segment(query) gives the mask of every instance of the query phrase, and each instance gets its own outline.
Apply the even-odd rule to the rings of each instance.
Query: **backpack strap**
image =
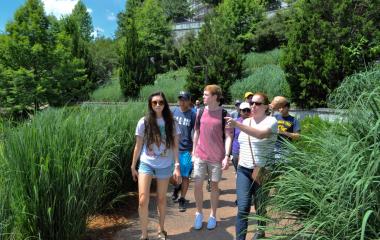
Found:
[[[226,111],[223,107],[222,112],[222,127],[223,139],[224,142],[225,138],[225,128],[226,122],[225,118],[227,115],[227,109]]]
[[[197,129],[200,131],[200,122],[202,115],[204,111],[204,108],[200,108],[198,113],[197,115],[196,122],[195,124]]]

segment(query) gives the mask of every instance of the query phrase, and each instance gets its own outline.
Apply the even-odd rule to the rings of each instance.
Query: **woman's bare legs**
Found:
[[[150,189],[152,177],[153,176],[142,173],[141,172],[138,176],[138,180],[139,200],[139,207],[138,209],[142,234],[142,238],[144,239],[148,237],[147,229],[148,225],[148,210],[150,194]]]

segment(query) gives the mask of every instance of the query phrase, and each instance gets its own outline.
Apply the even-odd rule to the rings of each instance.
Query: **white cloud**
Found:
[[[95,27],[93,32],[91,34],[92,37],[96,38],[100,36],[101,35],[103,35],[104,31],[105,30],[99,27]]]
[[[42,1],[44,4],[45,12],[48,14],[52,14],[58,18],[62,17],[60,16],[71,14],[72,11],[76,4],[77,4],[78,0],[42,0]],[[87,8],[87,11],[91,14],[93,10],[89,8]]]
[[[115,14],[116,13],[111,12],[108,10],[107,9],[108,14],[107,15],[107,19],[110,21],[115,21],[117,18]]]

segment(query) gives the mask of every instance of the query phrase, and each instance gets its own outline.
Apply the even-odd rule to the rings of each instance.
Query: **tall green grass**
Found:
[[[119,78],[117,77],[113,77],[109,82],[95,90],[90,96],[90,100],[92,101],[103,102],[119,102],[124,101],[124,97],[121,90],[120,85]]]
[[[178,98],[178,93],[183,90],[186,82],[186,78],[189,72],[184,68],[178,70],[174,71],[166,72],[168,73],[158,75],[154,85],[145,86],[140,90],[139,99],[142,101],[146,101],[149,95],[157,91],[163,91],[168,101],[172,103],[177,102]]]
[[[245,70],[244,72],[246,76],[247,76],[253,73],[259,68],[263,67],[267,65],[279,65],[281,50],[279,49],[276,49],[262,53],[257,53],[255,52],[247,54],[243,63],[243,66]]]
[[[12,182],[9,176],[9,171],[5,167],[3,152],[3,143],[0,139],[0,240],[14,239],[13,229],[14,225],[14,212],[11,207],[11,195],[8,186],[10,186]]]
[[[166,73],[157,75],[157,77],[153,85],[143,86],[140,91],[138,99],[142,101],[146,101],[146,100],[151,93],[158,91],[163,91],[165,94],[169,102],[177,102],[177,95],[179,91],[184,90],[186,79],[188,72],[185,68],[174,71],[170,71]],[[112,102],[118,102],[125,101],[122,92],[120,88],[119,79],[115,76],[110,82],[103,86],[97,89],[91,94],[90,99],[91,101]]]
[[[235,99],[243,99],[244,93],[249,91],[254,92],[263,92],[267,94],[270,99],[271,99],[275,96],[281,95],[286,97],[290,97],[290,88],[285,78],[285,74],[283,70],[279,66],[275,65],[265,65],[259,68],[258,68],[248,77],[239,81],[235,82],[230,88],[230,92],[234,100]]]
[[[10,194],[12,200],[11,205],[14,212],[14,218],[12,232],[17,234],[17,239],[80,239],[86,230],[86,225],[88,217],[106,207],[132,186],[129,170],[132,150],[134,142],[134,129],[139,118],[144,114],[141,110],[145,108],[145,104],[134,102],[126,106],[104,107],[89,107],[56,109],[51,109],[35,116],[31,122],[22,124],[16,128],[6,131],[4,145],[4,166],[11,181],[0,186],[0,194],[7,190]],[[1,200],[7,195],[0,195]]]
[[[326,125],[319,122],[313,126],[309,125],[309,133],[303,133],[301,142],[294,145],[288,144],[289,152],[287,156],[288,162],[282,169],[283,173],[274,183],[276,193],[270,202],[273,211],[283,213],[283,218],[293,218],[293,224],[285,228],[280,225],[266,229],[273,234],[272,239],[362,239],[380,239],[380,233],[380,123],[380,68],[375,67],[367,72],[357,74],[347,78],[331,97],[331,105],[337,107],[347,107],[346,119],[342,122]],[[283,233],[278,233],[280,228]],[[310,127],[315,127],[312,131]]]

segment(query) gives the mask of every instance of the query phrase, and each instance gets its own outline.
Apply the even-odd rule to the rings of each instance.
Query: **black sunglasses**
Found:
[[[251,106],[253,106],[255,104],[256,106],[260,106],[264,103],[260,102],[251,102]]]
[[[244,113],[250,113],[251,111],[251,109],[247,108],[243,109],[240,110]]]

